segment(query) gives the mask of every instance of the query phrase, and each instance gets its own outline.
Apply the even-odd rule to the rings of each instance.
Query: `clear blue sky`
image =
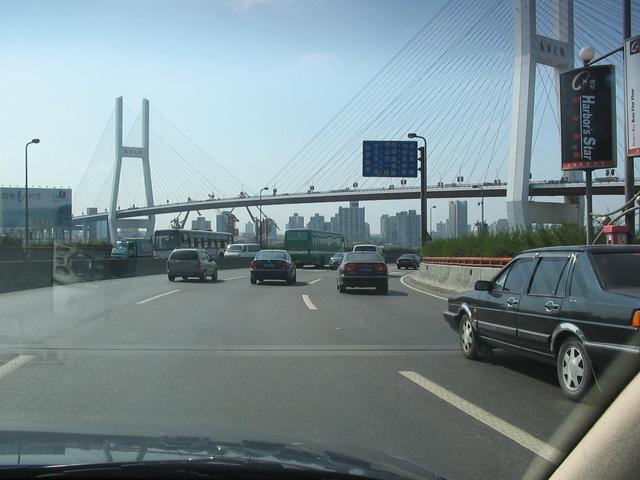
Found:
[[[0,118],[0,184],[7,185],[23,184],[23,148],[25,141],[37,135],[43,142],[31,149],[30,184],[77,187],[113,109],[115,96],[123,95],[127,104],[138,110],[141,97],[149,98],[154,107],[254,191],[283,164],[443,5],[444,0],[255,0],[163,1],[4,0],[0,5],[0,40],[2,111]],[[373,233],[379,230],[379,214],[418,207],[417,201],[364,203]],[[317,211],[329,216],[338,206],[332,205],[274,207],[268,211],[283,227],[289,214],[297,210],[307,218]],[[503,202],[488,201],[487,216],[492,219],[505,216]],[[437,202],[434,223],[447,217],[446,202]],[[469,223],[479,218],[479,208],[471,201]]]

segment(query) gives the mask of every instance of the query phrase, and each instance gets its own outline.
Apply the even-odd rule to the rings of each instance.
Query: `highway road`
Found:
[[[465,361],[458,349],[457,336],[442,319],[444,300],[427,294],[403,272],[392,270],[389,296],[364,291],[342,294],[336,291],[334,271],[298,270],[298,284],[249,285],[248,270],[225,270],[217,282],[178,281],[171,283],[163,276],[139,277],[0,294],[0,429],[12,426],[67,431],[202,435],[220,438],[224,432],[241,432],[245,439],[275,434],[293,440],[313,439],[335,448],[353,445],[407,458],[449,478],[532,478],[553,466],[588,419],[597,413],[595,407],[573,403],[563,397],[555,380],[554,368],[499,352],[488,362]]]

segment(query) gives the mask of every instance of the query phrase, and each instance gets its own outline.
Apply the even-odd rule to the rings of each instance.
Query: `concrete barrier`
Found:
[[[476,281],[481,280],[492,280],[501,269],[496,267],[486,267],[449,265],[422,263],[420,270],[411,276],[413,280],[418,282],[428,289],[433,290],[439,293],[448,294],[468,290],[472,290]]]
[[[166,273],[166,260],[150,258],[124,259],[96,258],[83,251],[81,255],[56,255],[56,258],[31,260],[10,260],[0,261],[0,293],[52,286],[54,284],[68,284],[109,279],[162,274]],[[216,261],[219,270],[248,268],[252,259],[235,257],[231,258],[219,257]]]

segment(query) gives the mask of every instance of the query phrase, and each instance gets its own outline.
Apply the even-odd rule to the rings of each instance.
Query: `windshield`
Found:
[[[176,452],[187,458],[221,461],[237,454],[259,468],[262,460],[324,468],[323,456],[360,462],[339,474],[359,475],[371,466],[412,478],[427,478],[413,469],[422,466],[450,479],[546,479],[617,399],[640,362],[640,51],[640,0],[1,0],[0,13],[0,470],[7,464],[154,461]],[[612,443],[582,464],[612,466],[639,460]],[[61,432],[93,443],[85,449],[72,438],[65,445],[48,435]],[[303,476],[288,467],[264,469],[265,475]]]
[[[261,251],[256,255],[255,260],[286,260],[287,256],[286,252],[280,251]]]
[[[171,253],[170,258],[172,260],[198,260],[198,252],[194,250],[178,250]]]

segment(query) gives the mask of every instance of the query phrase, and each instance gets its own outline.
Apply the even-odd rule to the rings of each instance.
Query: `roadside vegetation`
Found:
[[[564,225],[538,230],[512,230],[495,233],[485,233],[478,235],[471,235],[454,239],[440,239],[425,243],[424,250],[424,256],[437,257],[511,257],[525,250],[540,247],[562,245],[577,245],[584,244],[586,239],[586,232],[584,227],[579,225]]]

